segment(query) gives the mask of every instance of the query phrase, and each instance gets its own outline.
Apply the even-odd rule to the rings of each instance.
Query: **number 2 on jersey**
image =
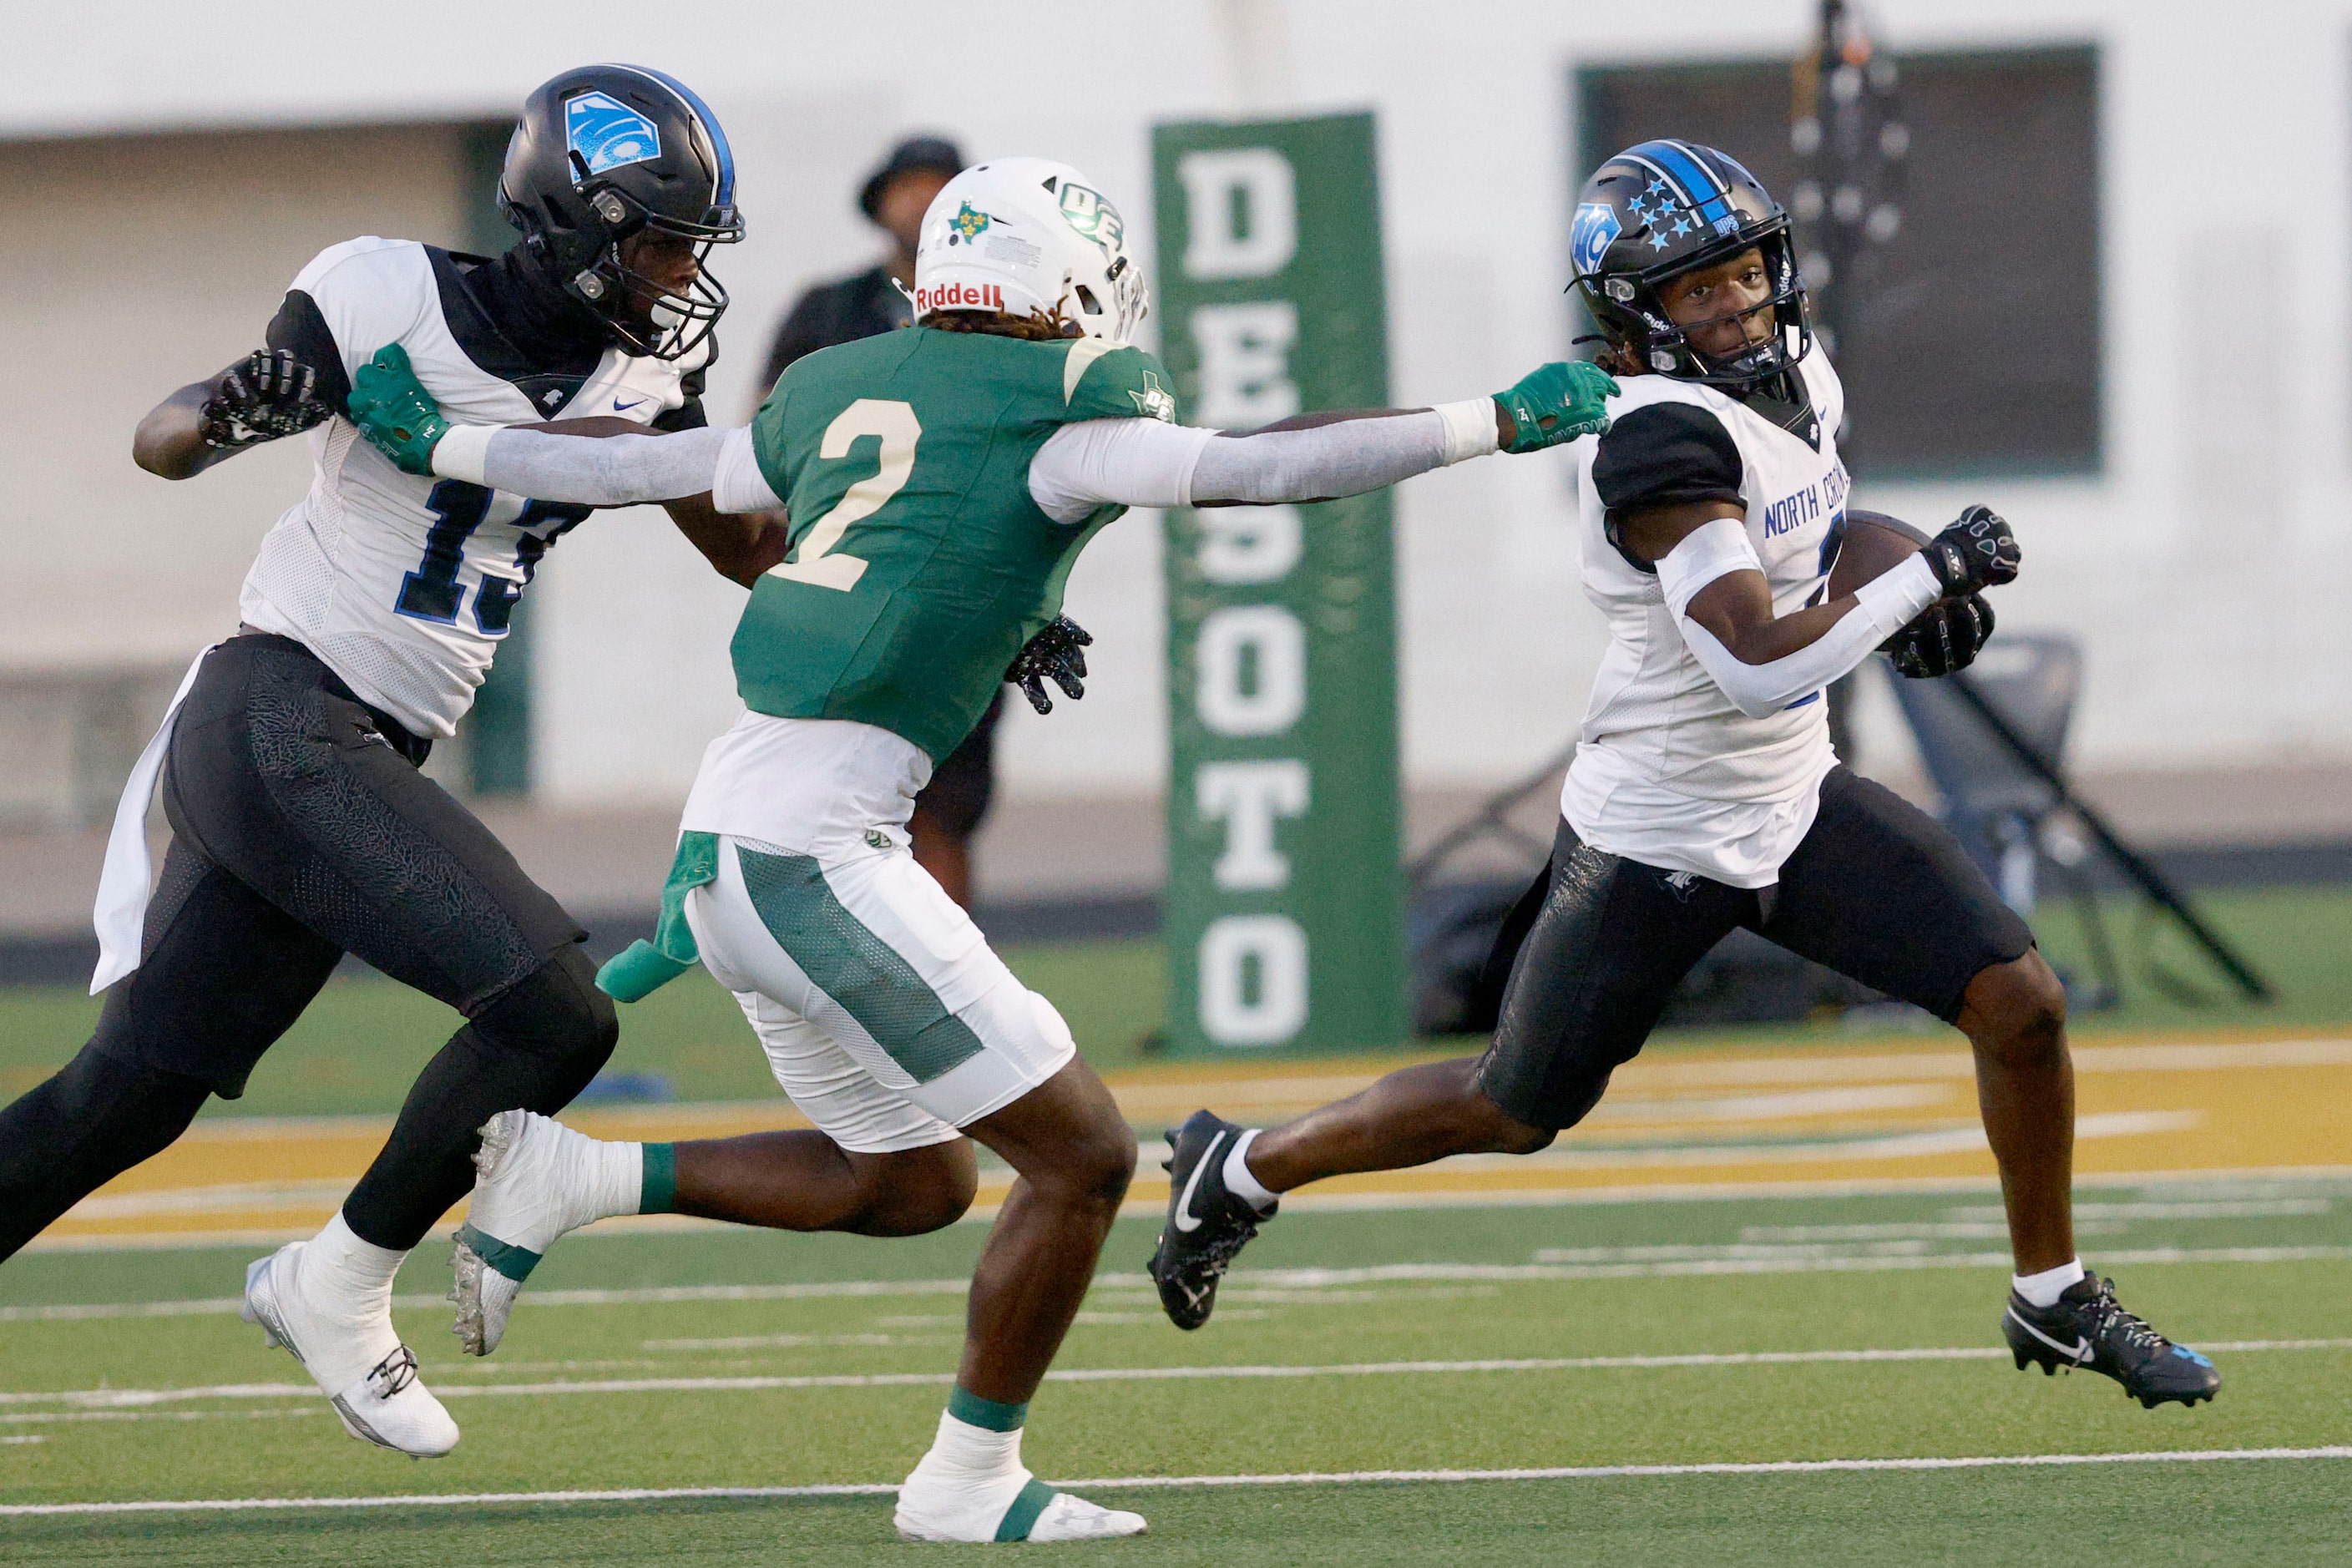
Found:
[[[857,399],[828,425],[820,442],[819,458],[832,461],[847,457],[858,437],[872,436],[881,438],[877,473],[852,485],[832,509],[817,518],[797,547],[797,559],[769,569],[769,575],[844,592],[852,590],[866,570],[866,560],[833,552],[851,525],[878,512],[905,485],[910,477],[921,427],[910,405],[899,400]]]

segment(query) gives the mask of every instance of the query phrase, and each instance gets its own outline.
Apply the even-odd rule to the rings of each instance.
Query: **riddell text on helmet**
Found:
[[[1003,311],[1005,307],[1001,287],[994,285],[968,285],[961,283],[951,283],[935,288],[918,288],[914,293],[918,314],[940,310],[964,308]]]

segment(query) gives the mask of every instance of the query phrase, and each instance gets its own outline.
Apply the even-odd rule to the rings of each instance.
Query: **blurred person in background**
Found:
[[[901,142],[864,184],[857,201],[861,213],[893,241],[892,256],[868,269],[808,289],[788,313],[774,340],[761,386],[772,387],[793,363],[812,352],[909,326],[912,307],[898,284],[913,280],[921,219],[938,192],[966,165],[957,145],[940,137],[915,136]],[[959,905],[970,909],[972,899],[970,841],[989,809],[993,789],[993,738],[1003,707],[1001,688],[970,737],[939,766],[918,798],[911,825],[915,857]]]
[[[866,338],[912,324],[911,306],[893,280],[912,281],[922,216],[940,190],[965,166],[959,147],[946,139],[919,135],[901,142],[863,185],[857,202],[863,215],[893,241],[891,257],[859,273],[807,289],[788,313],[772,343],[761,384],[769,388],[794,361],[816,350]]]

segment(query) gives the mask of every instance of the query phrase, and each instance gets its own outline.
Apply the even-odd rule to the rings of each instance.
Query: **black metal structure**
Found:
[[[2144,857],[2128,847],[2102,816],[2074,793],[2053,761],[2042,755],[1964,673],[1947,678],[1956,693],[1970,707],[1987,729],[2018,762],[2049,786],[2063,807],[2075,816],[2120,871],[2157,906],[2170,916],[2250,1001],[2267,1004],[2276,999],[2272,986],[2196,913],[2185,897]]]

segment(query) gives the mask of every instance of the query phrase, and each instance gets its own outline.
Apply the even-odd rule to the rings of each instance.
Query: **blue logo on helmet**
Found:
[[[1622,223],[1612,206],[1604,203],[1586,203],[1578,206],[1571,231],[1571,258],[1573,271],[1580,276],[1598,272],[1608,247],[1622,234]]]
[[[565,118],[568,151],[579,158],[588,175],[597,175],[617,168],[656,159],[661,154],[659,130],[643,113],[601,91],[592,91],[565,100]]]

